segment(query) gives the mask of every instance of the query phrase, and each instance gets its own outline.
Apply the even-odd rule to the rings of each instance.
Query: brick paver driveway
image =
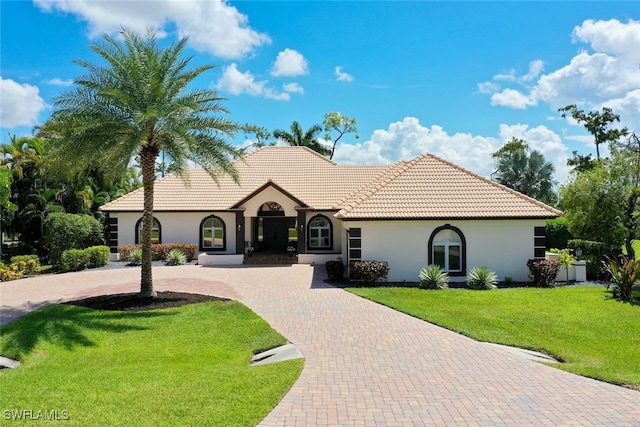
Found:
[[[262,422],[263,426],[362,425],[408,426],[415,425],[491,426],[495,425],[538,426],[580,425],[597,426],[640,426],[640,393],[575,375],[512,355],[499,349],[477,342],[360,298],[325,284],[323,269],[302,265],[288,267],[240,268],[211,268],[194,266],[153,268],[156,289],[207,293],[236,298],[244,302],[301,349],[305,356],[305,367],[299,379],[278,406]],[[137,290],[139,270],[121,269],[45,276],[0,284],[3,322],[47,303],[90,295]]]

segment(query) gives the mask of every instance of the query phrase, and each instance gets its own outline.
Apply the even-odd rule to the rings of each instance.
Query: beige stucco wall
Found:
[[[199,245],[199,241],[200,225],[203,219],[213,214],[217,216],[223,220],[225,224],[226,240],[226,251],[216,251],[216,253],[227,254],[231,254],[235,253],[236,235],[235,213],[223,212],[154,212],[154,217],[160,222],[161,230],[161,243],[190,243]],[[120,212],[118,213],[111,213],[110,216],[118,218],[118,244],[135,244],[135,226],[137,222],[141,217],[141,213]]]
[[[345,223],[346,227],[358,227],[362,229],[362,258],[388,261],[390,266],[389,281],[417,281],[420,269],[428,265],[428,241],[433,230],[446,224],[459,228],[464,235],[466,242],[466,261],[467,273],[474,267],[483,265],[487,266],[496,272],[500,281],[507,275],[517,281],[528,281],[526,261],[534,256],[534,227],[545,225],[546,220],[475,220],[463,221],[449,220],[447,221],[357,221]],[[465,281],[466,277],[451,277],[451,281]],[[346,261],[346,246],[342,256]]]

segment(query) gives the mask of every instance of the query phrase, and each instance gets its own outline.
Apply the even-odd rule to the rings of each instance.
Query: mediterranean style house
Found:
[[[517,281],[527,281],[527,259],[545,257],[545,221],[563,214],[560,211],[430,154],[424,154],[410,161],[401,161],[391,165],[339,165],[304,147],[263,147],[236,162],[239,179],[237,184],[228,176],[220,176],[217,183],[202,169],[189,169],[187,183],[175,175],[166,176],[155,182],[153,239],[155,243],[193,243],[198,245],[200,265],[241,265],[251,249],[273,253],[295,251],[297,263],[322,264],[340,257],[346,265],[351,260],[386,260],[390,265],[389,281],[417,281],[420,269],[435,262],[449,272],[452,281],[464,281],[470,268],[483,265],[495,270],[499,278],[510,277]],[[118,245],[138,243],[140,238],[144,189],[138,189],[101,207],[109,215],[111,233],[110,246],[116,256]]]

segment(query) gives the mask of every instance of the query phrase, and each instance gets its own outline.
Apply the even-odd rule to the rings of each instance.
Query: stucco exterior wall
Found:
[[[154,217],[159,221],[161,230],[161,243],[191,243],[199,246],[200,240],[200,225],[203,219],[211,215],[215,215],[223,220],[225,224],[226,244],[225,251],[215,251],[215,253],[224,254],[234,254],[236,246],[236,234],[235,213],[223,212],[154,212]],[[142,214],[137,212],[121,212],[109,214],[111,217],[118,218],[118,244],[135,244],[136,226],[137,221],[142,217]]]
[[[447,220],[445,221],[353,221],[345,223],[346,227],[362,228],[362,259],[388,261],[390,266],[389,281],[417,281],[420,269],[428,265],[428,245],[430,236],[435,229],[446,224],[456,227],[462,232],[466,241],[466,268],[467,274],[473,267],[486,265],[497,273],[499,280],[504,280],[505,275],[517,281],[529,281],[526,263],[528,259],[534,258],[534,226],[545,226],[545,220]],[[465,276],[451,277],[451,282],[466,282]],[[343,259],[347,259],[346,247],[343,253]]]

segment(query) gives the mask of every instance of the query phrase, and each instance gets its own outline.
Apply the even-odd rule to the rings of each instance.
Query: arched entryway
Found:
[[[262,246],[260,249],[271,252],[285,252],[290,245],[297,246],[297,242],[296,217],[286,217],[285,212],[281,205],[276,202],[271,201],[262,204],[258,211],[258,215],[254,220],[254,241],[256,245]]]

